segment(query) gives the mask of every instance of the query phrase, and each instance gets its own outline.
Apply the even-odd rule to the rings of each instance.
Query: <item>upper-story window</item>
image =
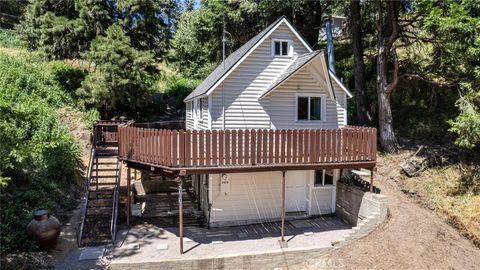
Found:
[[[302,121],[306,120],[315,121],[320,121],[324,120],[325,116],[325,99],[324,95],[297,95],[297,121]]]
[[[291,56],[291,41],[287,40],[273,40],[272,43],[272,55],[277,56]]]

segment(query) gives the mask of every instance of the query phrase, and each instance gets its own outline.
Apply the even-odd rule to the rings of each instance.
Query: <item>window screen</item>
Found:
[[[281,55],[281,46],[280,42],[275,42],[274,46],[275,48],[274,47],[275,51],[275,55]]]
[[[282,55],[288,55],[288,42],[284,41],[283,43],[282,41]]]
[[[319,97],[310,97],[310,120],[321,120],[321,98]]]
[[[333,185],[333,170],[325,170],[324,179],[324,185]]]
[[[298,120],[308,120],[308,97],[298,97],[298,113],[297,111]]]

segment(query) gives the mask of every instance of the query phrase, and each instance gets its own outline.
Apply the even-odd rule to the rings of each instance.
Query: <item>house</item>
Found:
[[[281,17],[233,53],[208,76],[186,99],[186,130],[161,129],[134,123],[98,123],[95,127],[95,141],[118,146],[118,162],[127,166],[127,177],[126,220],[129,225],[132,199],[131,184],[131,169],[147,171],[176,181],[178,185],[178,233],[180,241],[180,253],[183,253],[183,193],[186,187],[194,193],[210,227],[216,227],[281,220],[281,242],[285,244],[285,219],[332,214],[343,211],[337,203],[346,202],[348,197],[340,191],[341,201],[336,199],[339,190],[337,182],[345,170],[364,168],[370,170],[370,183],[366,184],[373,191],[373,174],[376,163],[376,128],[347,126],[347,99],[353,97],[348,90],[327,66],[324,51],[313,50],[285,17]],[[93,147],[91,160],[97,160],[96,153],[101,153]],[[92,187],[99,186],[98,182],[92,182]],[[122,170],[117,169],[117,179]],[[90,169],[96,163],[91,161]]]
[[[320,50],[313,50],[291,23],[285,17],[281,17],[233,53],[208,76],[186,99],[186,126],[188,130],[204,130],[295,129],[342,128],[347,125],[347,98],[353,97],[349,91],[328,68],[324,52]],[[261,172],[231,173],[214,173],[194,175],[193,186],[201,201],[210,226],[220,226],[254,223],[281,219],[282,187],[279,183],[279,171]],[[305,169],[286,172],[286,212],[309,216],[331,214],[335,212],[336,181],[340,178],[340,169],[331,169],[309,170]]]

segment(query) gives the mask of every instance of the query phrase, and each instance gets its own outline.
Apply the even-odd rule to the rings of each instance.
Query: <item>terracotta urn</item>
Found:
[[[28,224],[27,229],[27,234],[32,237],[38,246],[42,248],[52,247],[56,242],[59,236],[61,229],[60,223],[56,217],[50,216],[48,210],[41,209],[34,212],[34,219]]]

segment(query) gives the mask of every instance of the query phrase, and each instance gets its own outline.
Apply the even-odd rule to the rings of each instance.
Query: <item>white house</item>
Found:
[[[186,104],[186,122],[187,130],[231,130],[344,128],[347,124],[347,98],[353,97],[349,91],[328,68],[324,52],[320,50],[314,51],[295,28],[285,17],[281,17],[233,53],[210,74],[185,100]],[[235,173],[208,173],[193,176],[193,187],[201,202],[210,226],[220,226],[253,223],[279,219],[282,214],[282,186],[279,181],[282,172],[274,171]],[[335,212],[336,183],[340,174],[340,168],[317,170],[290,170],[286,172],[286,213],[309,216],[330,214]]]

